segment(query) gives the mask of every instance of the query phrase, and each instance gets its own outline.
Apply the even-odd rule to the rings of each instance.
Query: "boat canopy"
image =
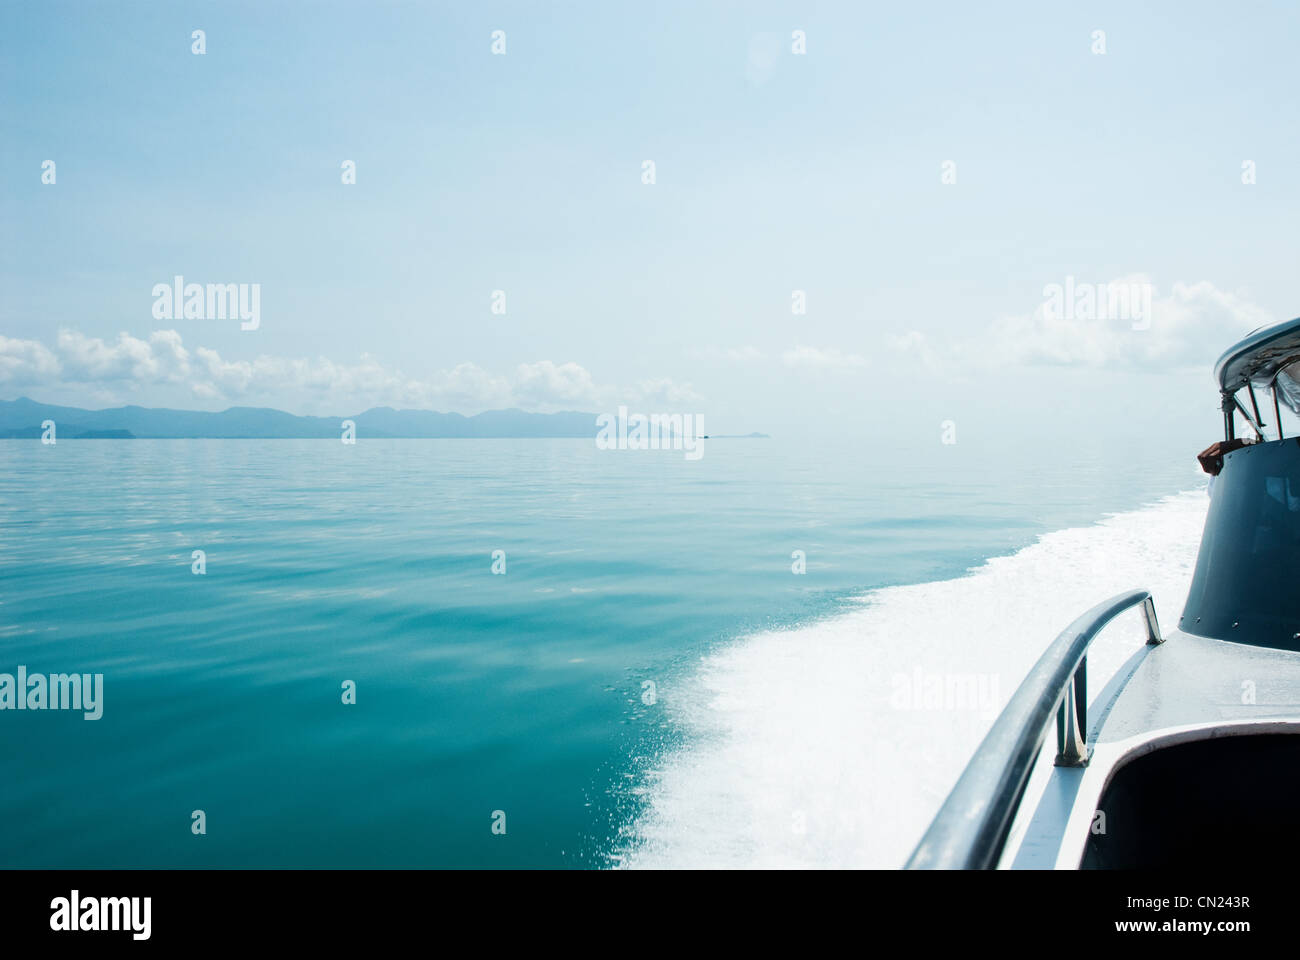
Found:
[[[1228,349],[1216,362],[1215,373],[1224,396],[1234,396],[1237,391],[1248,386],[1276,387],[1278,399],[1294,412],[1300,415],[1300,318],[1258,329]]]

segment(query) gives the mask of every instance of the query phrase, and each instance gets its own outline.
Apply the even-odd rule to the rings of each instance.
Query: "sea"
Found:
[[[914,451],[795,438],[710,439],[699,461],[675,451],[598,450],[591,440],[360,440],[352,445],[323,440],[0,440],[0,674],[103,674],[98,720],[76,710],[0,709],[0,866],[90,868],[441,868],[895,867],[902,864],[1002,705],[1046,645],[1081,611],[1126,588],[1150,588],[1164,628],[1177,626],[1208,501],[1192,457],[1008,453],[994,458],[974,445],[918,444]],[[1089,664],[1094,692],[1143,638],[1135,611],[1102,633]]]

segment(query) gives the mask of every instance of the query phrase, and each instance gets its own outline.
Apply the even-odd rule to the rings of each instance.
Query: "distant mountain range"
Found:
[[[72,407],[43,404],[24,397],[11,401],[0,401],[0,439],[40,438],[43,420],[55,421],[57,439],[208,438],[340,438],[344,419],[354,420],[358,436],[376,438],[593,438],[596,434],[596,414],[579,412],[531,413],[516,409],[489,411],[468,417],[461,414],[379,407],[345,417],[318,417],[298,416],[270,408],[233,407],[219,413],[130,406],[95,411]]]
[[[108,439],[161,438],[340,438],[344,419],[354,420],[358,436],[376,438],[520,438],[595,437],[597,414],[574,412],[539,414],[513,409],[487,412],[467,417],[460,414],[381,407],[344,417],[298,416],[271,408],[233,407],[219,413],[130,406],[99,410],[43,404],[24,397],[11,401],[0,401],[0,438],[40,438],[44,419],[55,421],[57,439],[102,438]]]

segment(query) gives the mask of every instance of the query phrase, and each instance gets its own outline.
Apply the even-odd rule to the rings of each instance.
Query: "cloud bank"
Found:
[[[543,360],[519,364],[508,373],[494,373],[468,361],[423,377],[408,376],[365,353],[354,363],[339,363],[326,358],[282,358],[263,355],[251,360],[229,360],[207,347],[188,348],[176,330],[156,330],[143,339],[124,332],[109,341],[63,328],[51,348],[38,341],[0,337],[0,387],[13,391],[45,389],[66,392],[74,388],[103,402],[132,400],[150,389],[214,404],[264,404],[297,397],[314,409],[355,409],[358,405],[450,410],[469,413],[515,406],[535,412],[606,409],[617,403],[690,404],[700,399],[690,386],[666,378],[642,381],[622,387],[600,384],[578,363]]]
[[[62,328],[52,344],[0,335],[0,390],[11,395],[28,391],[80,405],[142,402],[151,405],[267,405],[320,413],[377,406],[474,412],[511,407],[540,412],[614,409],[620,402],[665,411],[691,409],[702,399],[689,384],[662,377],[621,384],[600,383],[581,364],[542,359],[497,372],[469,362],[413,377],[367,353],[348,364],[322,357],[230,359],[205,346],[187,346],[176,329],[159,329],[141,338],[125,332],[110,341]],[[1141,370],[1147,371],[1203,369],[1216,353],[1249,331],[1277,319],[1242,294],[1221,290],[1210,282],[1176,283],[1163,293],[1145,276],[1134,274],[1109,283],[1143,291],[1141,317],[1113,316],[1101,309],[1063,310],[1047,294],[1032,312],[1004,316],[962,334],[941,334],[900,326],[878,339],[876,349],[855,352],[834,346],[797,345],[768,353],[754,346],[690,348],[686,354],[711,368],[746,367],[808,378],[834,377],[847,390],[869,371],[979,379],[1015,369]]]
[[[1145,287],[1151,291],[1149,317],[1110,316],[1099,310],[1063,313],[1044,300],[1032,313],[1001,317],[974,336],[943,338],[912,329],[887,339],[894,351],[914,356],[930,372],[990,367],[1076,367],[1088,369],[1182,369],[1205,366],[1210,358],[1247,333],[1279,319],[1241,295],[1221,290],[1209,282],[1177,283],[1163,296],[1146,275],[1132,275],[1109,281],[1114,286]]]

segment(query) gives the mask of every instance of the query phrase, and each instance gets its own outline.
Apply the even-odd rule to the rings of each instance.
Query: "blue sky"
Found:
[[[0,284],[0,394],[99,407],[125,402],[215,409],[264,403],[304,413],[350,413],[374,404],[474,411],[499,406],[606,411],[617,405],[705,413],[718,432],[813,430],[830,420],[880,428],[910,402],[924,421],[965,417],[989,430],[1030,391],[1057,396],[1044,415],[1089,424],[1147,403],[1154,427],[1178,422],[1189,402],[1214,423],[1209,364],[1238,332],[1300,313],[1294,286],[1300,135],[1294,106],[1299,9],[1293,4],[1004,4],[212,3],[7,3],[0,12]],[[1102,320],[1061,329],[1042,323],[1043,288],[1071,276],[1086,284],[1140,276],[1155,289],[1152,330]],[[262,324],[250,333],[225,320],[154,320],[151,287],[179,274],[197,283],[260,283]],[[791,314],[791,291],[806,290],[807,315]],[[357,184],[340,184],[341,161],[356,161]],[[491,31],[506,31],[506,55],[491,54]],[[495,289],[506,291],[506,316],[489,312]],[[193,29],[206,31],[206,54],[191,53]],[[805,31],[807,54],[791,52],[791,31]],[[57,162],[57,183],[40,182],[44,160]],[[643,160],[656,163],[656,184],[641,183]],[[1094,30],[1105,30],[1106,54],[1092,53]],[[944,162],[956,163],[956,184],[940,182]],[[1255,163],[1257,183],[1242,184],[1243,161]]]

